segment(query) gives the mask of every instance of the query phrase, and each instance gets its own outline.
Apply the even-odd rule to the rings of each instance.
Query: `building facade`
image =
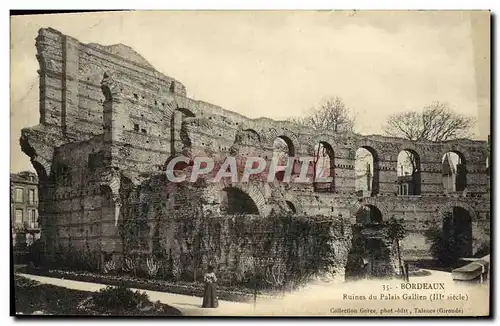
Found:
[[[11,173],[10,177],[11,203],[11,219],[13,243],[14,247],[30,246],[34,241],[40,237],[40,226],[38,222],[38,178],[36,173],[25,171],[18,173]]]
[[[403,255],[409,259],[429,256],[429,244],[423,234],[432,224],[442,223],[442,213],[459,207],[466,216],[463,220],[472,235],[466,254],[472,254],[489,243],[490,213],[489,179],[485,164],[488,153],[486,142],[463,139],[442,142],[414,141],[399,138],[351,133],[316,132],[292,123],[264,118],[252,119],[212,104],[187,98],[184,84],[157,71],[134,50],[121,44],[109,46],[86,44],[50,28],[40,30],[36,42],[40,67],[40,125],[23,129],[20,143],[23,151],[30,157],[40,179],[40,219],[47,248],[53,253],[64,248],[86,250],[99,256],[101,263],[119,259],[132,252],[151,255],[158,251],[174,260],[173,266],[183,266],[193,252],[211,253],[222,264],[244,263],[234,252],[243,245],[238,238],[228,240],[226,236],[241,215],[246,215],[248,221],[282,212],[311,216],[320,215],[346,221],[349,225],[377,223],[394,217],[403,219],[409,233],[401,243]],[[318,143],[328,148],[331,182],[325,187],[314,184],[271,182],[256,180],[244,183],[224,179],[218,183],[171,183],[165,177],[165,168],[171,160],[180,155],[191,157],[210,157],[220,164],[228,155],[239,158],[259,157],[269,161],[275,150],[273,143],[277,138],[284,140],[288,157],[313,156]],[[461,153],[464,174],[464,189],[452,191],[443,187],[442,157],[448,152]],[[397,157],[401,151],[410,151],[418,156],[418,175],[417,195],[400,185],[409,181],[398,178]],[[368,149],[374,160],[368,177],[362,177],[369,190],[356,193],[355,151],[359,148]],[[342,227],[344,238],[336,246],[339,260],[345,262],[351,247],[350,234]],[[193,161],[177,169],[179,173],[189,173]],[[131,221],[135,222],[131,232],[123,234],[123,227]],[[202,222],[190,217],[204,215]]]

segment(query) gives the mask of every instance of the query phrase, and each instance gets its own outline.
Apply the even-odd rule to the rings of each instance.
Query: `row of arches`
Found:
[[[259,209],[258,205],[250,195],[241,189],[234,187],[229,186],[222,189],[221,194],[221,209],[224,213],[232,215],[242,215],[240,214],[258,215],[262,214],[262,209]],[[285,200],[285,204],[287,205],[288,211],[294,214],[298,212],[298,209],[294,203],[290,200]]]
[[[364,146],[357,149],[355,156],[355,190],[359,195],[368,196],[377,194],[379,189],[379,159],[377,153],[372,147]],[[398,195],[404,196],[421,194],[421,176],[420,157],[418,153],[411,149],[405,149],[399,152],[397,163],[397,182]],[[441,161],[442,183],[444,191],[449,192],[463,191],[466,187],[466,176],[467,172],[464,155],[457,151],[451,151],[444,154]],[[315,191],[325,191],[329,192],[335,190],[335,154],[331,145],[326,142],[318,142],[314,147],[314,157],[312,171],[313,176],[329,177],[333,180],[327,184],[319,182],[314,184]],[[278,136],[273,143],[273,158],[277,158],[280,165],[286,165],[288,158],[295,156],[295,149],[292,141],[287,136]],[[278,171],[277,179],[282,180],[283,171]],[[294,166],[293,173],[299,174],[300,168]]]
[[[444,237],[452,237],[454,240],[462,257],[469,257],[473,255],[472,216],[472,212],[462,206],[449,206],[439,212],[440,216],[441,228]],[[359,209],[356,213],[356,223],[363,226],[380,224],[384,219],[382,212],[375,205],[366,204]]]
[[[443,233],[452,237],[456,237],[461,241],[457,241],[457,245],[461,245],[459,249],[463,257],[467,257],[473,255],[472,244],[473,239],[472,234],[472,213],[464,207],[452,205],[443,209],[439,212],[441,220],[441,226]],[[256,203],[249,194],[240,189],[232,187],[227,187],[222,189],[222,197],[221,206],[223,211],[227,214],[236,215],[244,214],[259,215],[259,209]],[[364,204],[354,213],[357,224],[365,226],[380,224],[387,219],[382,212],[377,206],[370,204]],[[287,200],[286,203],[291,213],[297,213],[297,208],[291,201]]]
[[[355,190],[358,195],[363,197],[376,195],[379,191],[379,160],[376,150],[369,146],[362,146],[356,150],[355,159]],[[397,194],[401,196],[421,195],[420,155],[412,149],[405,149],[399,152],[397,163],[397,181]],[[333,148],[328,142],[320,141],[314,147],[313,163],[309,174],[315,179],[318,177],[331,178],[331,182],[315,182],[313,185],[316,192],[332,192],[336,190],[335,155]],[[464,155],[457,151],[451,151],[442,156],[442,184],[444,192],[457,192],[464,191],[467,185],[467,172]],[[286,166],[289,157],[295,157],[296,153],[294,143],[290,137],[283,135],[276,137],[273,143],[273,159],[277,158],[280,166]],[[195,114],[187,109],[177,108],[176,111],[180,112],[183,117],[195,117]],[[285,173],[284,169],[277,171],[275,178],[279,181],[283,180]],[[300,174],[300,165],[297,161],[291,174]],[[253,129],[245,129],[248,131],[260,141],[260,135]]]
[[[383,230],[375,225],[382,223],[382,213],[376,206],[367,204],[358,210],[356,217],[357,226],[352,228],[352,245],[348,253],[345,273],[346,279],[354,279],[392,276],[391,268],[394,259],[399,259],[399,263],[402,264],[400,250],[411,250],[418,249],[413,243],[401,241],[397,243],[397,251],[392,247],[394,239],[381,237],[382,233],[374,232],[363,232],[371,225],[374,230]],[[441,228],[434,233],[430,252],[446,251],[446,255],[463,258],[474,257],[472,230],[472,211],[468,208],[452,205],[440,211]],[[385,236],[391,237],[390,230]],[[474,255],[483,254],[478,250]],[[435,249],[440,246],[443,249]]]

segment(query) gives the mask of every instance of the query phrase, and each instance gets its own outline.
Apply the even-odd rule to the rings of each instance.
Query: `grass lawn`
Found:
[[[43,284],[39,282],[15,275],[15,309],[16,315],[30,315],[34,313],[42,315],[100,315],[121,316],[125,315],[130,316],[178,316],[182,315],[180,311],[170,306],[163,304],[150,302],[145,294],[141,296],[130,291],[126,290],[124,295],[122,289],[117,297],[112,295],[119,292],[109,288],[105,294],[107,295],[106,299],[110,300],[109,305],[103,306],[92,305],[92,300],[102,300],[103,293],[94,293],[69,289],[52,285]],[[126,297],[128,304],[131,296],[135,299],[140,296],[140,304],[132,308],[114,304],[113,300],[124,300],[120,296]]]

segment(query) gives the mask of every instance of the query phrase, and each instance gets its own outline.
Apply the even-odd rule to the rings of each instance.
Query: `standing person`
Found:
[[[405,262],[404,264],[405,280],[407,282],[409,282],[409,266],[408,262]]]
[[[366,258],[362,258],[362,268],[363,278],[369,278],[369,274],[368,267],[369,262]]]
[[[212,266],[208,266],[207,272],[204,276],[205,287],[202,308],[218,308],[218,300],[217,296],[216,285],[217,279]]]

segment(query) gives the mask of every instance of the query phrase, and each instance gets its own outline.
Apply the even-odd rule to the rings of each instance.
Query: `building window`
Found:
[[[16,188],[15,196],[15,200],[17,203],[21,203],[23,202],[24,190],[21,188]]]
[[[18,225],[22,225],[23,223],[23,210],[21,209],[16,209],[15,212],[15,224]]]
[[[31,228],[36,228],[37,226],[36,213],[36,209],[35,211],[34,209],[30,211],[30,224]]]
[[[28,202],[30,204],[34,204],[35,202],[35,190],[33,189],[29,189],[29,193]]]
[[[410,185],[406,183],[403,183],[398,185],[398,195],[401,196],[409,196],[411,195],[410,190]]]

